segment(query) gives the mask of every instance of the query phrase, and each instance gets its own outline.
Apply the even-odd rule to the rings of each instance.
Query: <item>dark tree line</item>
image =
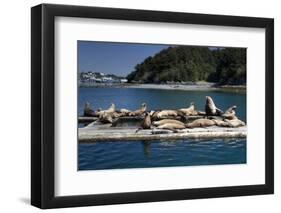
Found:
[[[155,83],[174,82],[190,82],[203,81],[214,82],[223,85],[227,84],[231,85],[244,84],[246,83],[246,48],[224,48],[210,49],[206,47],[175,46],[177,47],[170,47],[161,51],[154,56],[146,58],[143,62],[135,66],[135,70],[128,75],[127,78],[129,82]]]

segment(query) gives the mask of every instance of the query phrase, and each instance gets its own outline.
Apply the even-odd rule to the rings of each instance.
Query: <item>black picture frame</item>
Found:
[[[146,202],[205,198],[215,198],[219,197],[270,194],[274,193],[274,20],[270,18],[263,18],[201,14],[170,12],[107,8],[97,7],[75,6],[46,4],[42,4],[31,8],[31,115],[31,204],[43,209],[50,208],[69,207],[114,204]],[[265,184],[259,185],[231,186],[207,188],[136,192],[122,193],[62,196],[58,197],[54,195],[55,184],[54,157],[55,110],[54,59],[54,21],[57,16],[70,17],[93,18],[154,22],[192,24],[245,27],[256,28],[264,28],[266,33],[265,63],[266,108],[265,165]]]

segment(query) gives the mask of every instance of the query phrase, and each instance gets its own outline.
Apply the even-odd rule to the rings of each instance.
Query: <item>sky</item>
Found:
[[[140,44],[128,43],[99,42],[91,41],[78,41],[78,66],[79,72],[88,72],[86,71],[102,72],[106,74],[114,74],[118,76],[126,77],[129,73],[133,71],[136,64],[143,62],[143,60],[150,56],[154,55],[163,49],[167,48],[171,45]]]

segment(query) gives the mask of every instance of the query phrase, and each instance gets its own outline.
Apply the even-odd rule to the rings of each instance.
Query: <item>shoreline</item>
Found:
[[[191,91],[196,90],[196,91],[200,90],[204,91],[205,90],[211,90],[242,91],[246,91],[246,85],[229,85],[215,86],[217,85],[213,83],[201,82],[203,83],[199,82],[198,83],[190,84],[179,84],[181,83],[175,84],[177,83],[171,84],[154,84],[150,83],[148,84],[128,83],[115,83],[109,84],[105,83],[93,84],[89,84],[84,85],[82,84],[78,86],[81,88],[124,88],[145,89],[153,89],[174,90],[180,90]]]

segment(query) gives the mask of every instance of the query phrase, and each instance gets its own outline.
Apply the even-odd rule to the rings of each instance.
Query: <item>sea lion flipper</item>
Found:
[[[217,108],[216,109],[216,114],[218,115],[222,115],[223,113],[223,111],[221,109]]]
[[[165,129],[173,132],[173,133],[177,133],[177,129],[171,128],[166,127]]]
[[[136,128],[135,134],[144,128],[141,127],[137,129]]]

